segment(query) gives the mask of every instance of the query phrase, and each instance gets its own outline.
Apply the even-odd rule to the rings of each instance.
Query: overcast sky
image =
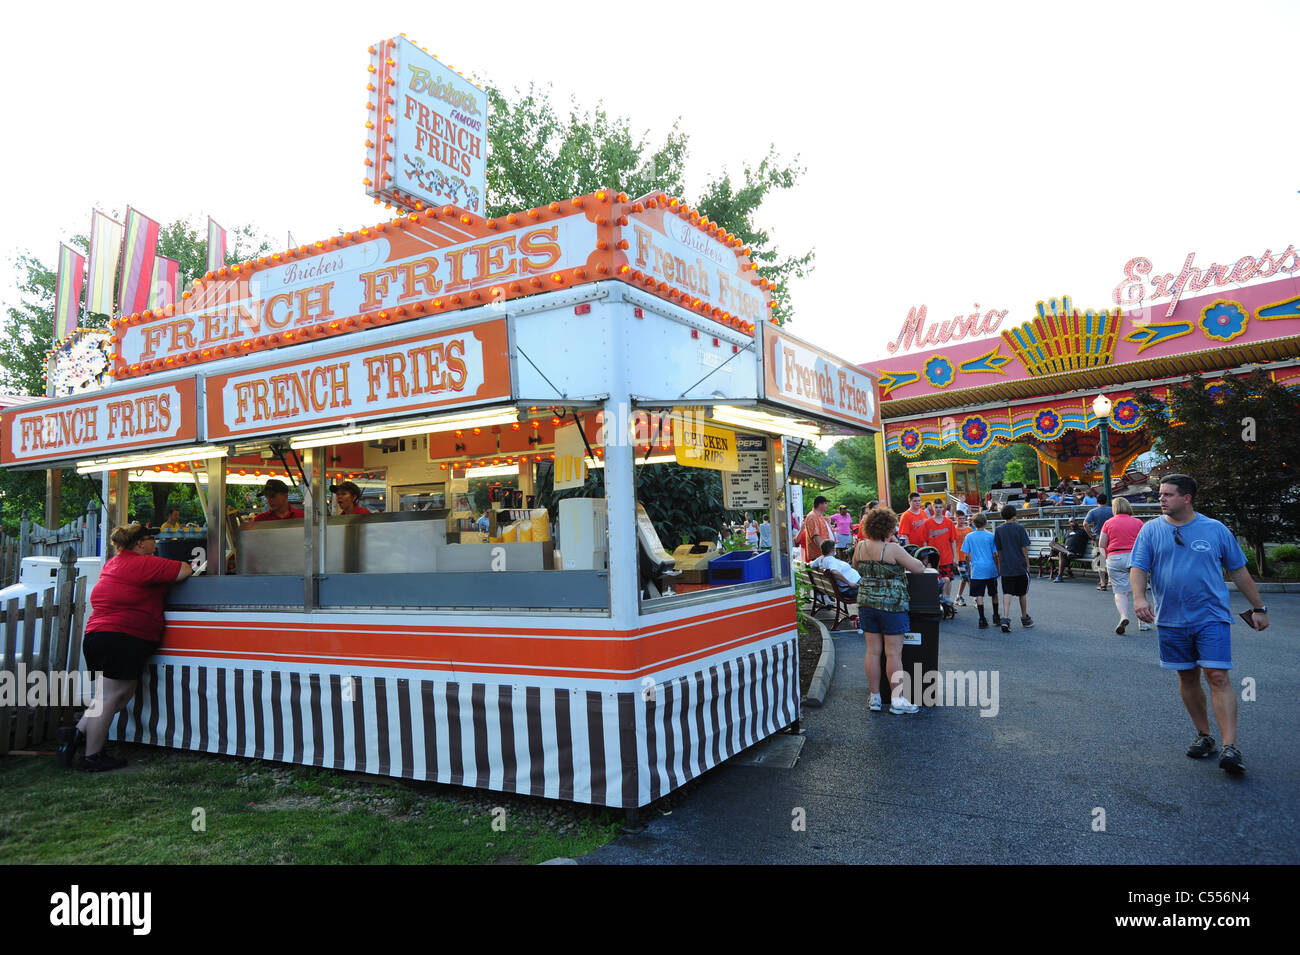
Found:
[[[855,362],[881,357],[913,305],[925,304],[934,320],[991,308],[1009,310],[1007,325],[1028,319],[1037,300],[1068,294],[1082,307],[1106,307],[1130,257],[1146,255],[1159,271],[1178,271],[1187,253],[1223,263],[1300,243],[1300,126],[1297,122],[1300,3],[1003,3],[721,4],[664,0],[652,4],[386,3],[153,4],[126,0],[115,4],[49,3],[7,7],[0,45],[4,135],[0,248],[6,263],[0,298],[13,300],[11,254],[31,250],[53,265],[59,241],[88,228],[91,206],[122,210],[128,203],[161,221],[211,215],[227,227],[252,224],[281,244],[289,230],[302,243],[388,218],[363,192],[362,149],[368,43],[402,32],[471,78],[506,89],[551,83],[557,103],[603,104],[658,140],[675,125],[690,135],[689,186],[762,157],[770,145],[807,168],[797,191],[767,204],[760,218],[783,250],[817,250],[815,273],[787,291],[798,312],[791,331]]]

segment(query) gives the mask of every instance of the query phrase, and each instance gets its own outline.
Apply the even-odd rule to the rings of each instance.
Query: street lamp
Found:
[[[1100,455],[1103,467],[1103,490],[1107,504],[1112,506],[1111,469],[1108,434],[1109,430],[1109,418],[1112,408],[1112,402],[1103,394],[1099,394],[1092,402],[1092,407],[1094,414],[1099,420],[1100,446]]]

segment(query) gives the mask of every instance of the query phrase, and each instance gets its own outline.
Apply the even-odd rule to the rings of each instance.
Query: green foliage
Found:
[[[1032,447],[1022,443],[1016,443],[1004,446],[994,446],[977,456],[977,476],[982,494],[987,492],[996,481],[1009,482],[1018,480],[1037,483],[1038,471],[1038,458]],[[1015,477],[1010,469],[1013,462],[1020,464],[1018,471],[1021,476]]]
[[[1276,547],[1269,554],[1270,559],[1275,561],[1292,563],[1295,562],[1300,562],[1300,546],[1292,544],[1287,544]]]
[[[1266,372],[1259,370],[1243,375],[1226,375],[1213,388],[1200,376],[1192,376],[1185,384],[1171,386],[1165,401],[1145,392],[1137,395],[1160,453],[1165,454],[1173,471],[1190,474],[1199,484],[1195,509],[1221,521],[1250,543],[1262,573],[1270,572],[1264,548],[1265,541],[1295,541],[1300,534],[1300,405],[1295,392],[1274,382]]]
[[[855,523],[868,501],[878,500],[874,481],[869,485],[860,484],[852,481],[842,481],[839,486],[832,489],[827,495],[833,502],[835,509],[842,505],[847,505]]]
[[[877,485],[875,440],[873,436],[860,435],[837,441],[830,451],[830,473],[843,483],[850,483],[874,489]]]
[[[635,198],[657,190],[682,197],[688,142],[686,135],[674,131],[655,145],[646,134],[633,134],[628,118],[609,115],[602,104],[587,113],[572,101],[566,113],[552,105],[547,90],[532,86],[510,98],[497,89],[488,87],[490,107],[487,216],[498,216],[608,187]],[[736,181],[725,170],[715,174],[692,204],[720,226],[733,233],[750,248],[759,274],[781,287],[790,277],[804,277],[812,269],[813,251],[784,257],[775,250],[768,232],[757,225],[756,215],[767,195],[795,188],[804,169],[784,162],[771,150],[755,166],[745,162]],[[772,315],[782,322],[790,319],[793,311],[778,290]]]
[[[1028,482],[1029,477],[1022,462],[1018,460],[1013,460],[1008,463],[1004,473],[1003,481],[1008,482]]]
[[[716,540],[721,534],[724,522],[745,520],[742,512],[725,510],[722,501],[722,482],[719,472],[706,469],[685,467],[670,463],[637,466],[637,499],[645,508],[665,548],[671,550],[670,542],[685,540],[692,542]]]

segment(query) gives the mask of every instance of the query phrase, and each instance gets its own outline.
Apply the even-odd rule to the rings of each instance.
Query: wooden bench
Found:
[[[812,588],[812,604],[810,611],[815,614],[819,609],[829,608],[834,610],[835,618],[829,629],[833,631],[838,629],[841,623],[855,616],[857,612],[856,597],[846,597],[840,590],[838,584],[843,579],[830,571],[823,570],[809,566],[807,570],[809,582]]]
[[[1077,565],[1088,570],[1097,571],[1097,560],[1099,556],[1096,541],[1090,541],[1083,555],[1070,555],[1067,561],[1067,572]],[[1045,548],[1039,554],[1039,574],[1040,578],[1051,572],[1060,552],[1053,547],[1064,548],[1062,544],[1053,537]]]

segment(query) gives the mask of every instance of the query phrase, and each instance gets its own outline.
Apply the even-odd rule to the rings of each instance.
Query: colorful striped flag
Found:
[[[208,222],[208,240],[207,271],[214,272],[225,265],[226,249],[226,230],[217,224],[210,216]]]
[[[118,261],[123,240],[123,225],[96,210],[92,214],[89,259],[89,286],[87,290],[87,312],[110,315],[114,313],[114,282],[118,269]]]
[[[78,326],[78,317],[86,263],[86,257],[65,244],[61,244],[60,248],[55,302],[54,323],[54,339],[56,343],[72,334]]]
[[[160,228],[159,223],[128,207],[120,284],[120,315],[138,314],[148,308],[152,276]]]
[[[155,255],[148,306],[152,310],[158,310],[175,303],[180,279],[180,261],[161,255]]]

